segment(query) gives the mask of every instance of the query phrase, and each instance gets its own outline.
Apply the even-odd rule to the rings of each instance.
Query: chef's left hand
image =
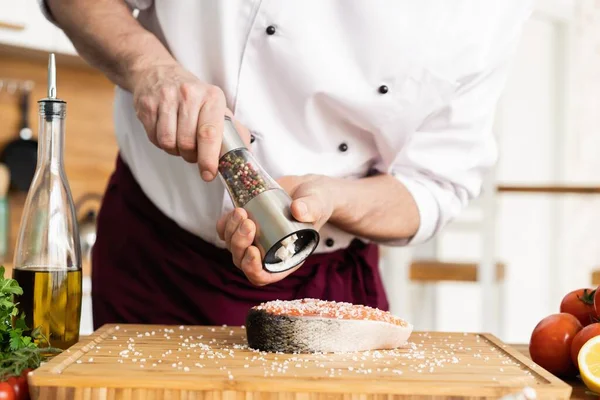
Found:
[[[279,281],[298,269],[301,265],[282,273],[271,273],[263,269],[261,260],[262,256],[258,248],[253,245],[256,229],[254,222],[248,218],[246,211],[242,208],[236,208],[231,212],[222,216],[217,223],[217,230],[220,238],[225,241],[228,249],[232,254],[234,264],[241,269],[252,284],[262,286]],[[277,181],[292,197],[291,211],[294,218],[301,222],[312,223],[318,231],[330,218],[335,208],[335,186],[328,177],[317,175],[306,175],[304,176],[286,176]]]

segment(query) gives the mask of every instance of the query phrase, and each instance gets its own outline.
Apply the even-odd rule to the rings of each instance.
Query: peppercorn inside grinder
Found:
[[[230,118],[225,116],[224,131],[220,154],[218,171],[235,206],[245,209],[249,217],[256,224],[255,244],[261,252],[263,268],[270,272],[282,272],[295,267],[307,258],[316,248],[319,242],[319,235],[312,225],[295,220],[291,213],[290,207],[292,200],[288,194],[266,173],[246,147]]]

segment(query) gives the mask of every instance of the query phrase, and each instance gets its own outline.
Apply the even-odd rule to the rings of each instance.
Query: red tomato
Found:
[[[22,398],[20,394],[21,392],[19,384],[17,377],[11,377],[6,380],[6,384],[7,383],[12,387],[14,394],[16,400],[22,400]]]
[[[583,345],[590,339],[596,336],[600,336],[600,323],[594,323],[587,326],[577,333],[573,340],[571,347],[571,358],[575,366],[579,367],[578,366],[577,358],[580,350]]]
[[[593,298],[595,312],[597,317],[600,317],[600,290],[597,288],[594,295],[594,300]]]
[[[21,396],[21,400],[30,400],[29,387],[27,376],[20,376],[18,379],[19,383],[20,391],[19,395]]]
[[[560,376],[571,376],[577,371],[571,359],[571,345],[576,334],[583,328],[578,319],[572,315],[567,313],[558,313],[546,317],[539,322],[534,329],[531,336],[529,347],[530,354],[533,361],[551,373]]]
[[[594,322],[594,318],[598,315],[595,308],[595,295],[596,291],[592,289],[579,289],[570,292],[563,298],[560,307],[560,313],[568,313],[574,315],[584,327]]]
[[[18,378],[20,383],[21,387],[22,400],[29,400],[30,398],[29,388],[28,377],[28,373],[32,371],[32,369],[31,368],[27,368],[22,371],[22,372],[20,377]]]
[[[6,382],[1,382],[0,385],[0,400],[16,400],[15,394],[13,389],[11,385]]]
[[[26,375],[21,374],[20,376],[11,377],[7,379],[7,383],[12,386],[13,390],[15,394],[15,400],[25,400],[29,399],[29,390],[28,383]]]

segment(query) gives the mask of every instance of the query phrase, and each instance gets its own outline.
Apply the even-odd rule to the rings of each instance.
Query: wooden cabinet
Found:
[[[76,51],[70,41],[62,31],[46,19],[41,11],[37,0],[0,0],[0,45],[4,45],[18,48],[63,54],[76,55]]]

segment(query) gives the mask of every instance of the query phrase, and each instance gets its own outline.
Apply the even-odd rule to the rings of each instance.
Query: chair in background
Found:
[[[475,262],[464,262],[442,261],[434,258],[424,257],[416,257],[410,264],[408,269],[409,281],[416,287],[419,299],[418,308],[413,305],[411,312],[412,317],[419,329],[438,330],[437,319],[438,315],[437,304],[437,293],[438,285],[444,283],[479,283],[479,264]],[[496,312],[494,317],[498,320],[494,327],[487,327],[482,324],[485,331],[491,331],[495,334],[501,335],[503,318],[501,314],[501,307],[503,300],[503,286],[506,268],[504,263],[496,262],[494,266],[494,274],[492,292],[494,308]]]

